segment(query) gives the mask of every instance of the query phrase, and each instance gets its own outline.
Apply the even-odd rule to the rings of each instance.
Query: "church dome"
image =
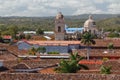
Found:
[[[89,15],[89,19],[85,21],[84,26],[85,27],[92,27],[96,26],[95,21],[93,19],[92,15]]]
[[[63,19],[64,16],[63,15],[61,12],[59,12],[56,17],[56,19]]]

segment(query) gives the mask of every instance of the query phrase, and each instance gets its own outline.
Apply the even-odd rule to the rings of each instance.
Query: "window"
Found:
[[[93,21],[93,25],[96,25],[95,21],[94,23]]]
[[[61,28],[62,27],[58,26],[58,32],[61,32]]]

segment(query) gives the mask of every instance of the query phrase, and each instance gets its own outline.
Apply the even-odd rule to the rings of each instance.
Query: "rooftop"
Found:
[[[5,39],[12,39],[12,36],[6,35],[1,38]]]
[[[72,44],[80,44],[80,41],[27,41],[27,43],[31,44],[44,45],[55,45],[56,46],[61,45],[65,46],[64,45],[66,46]]]
[[[90,57],[113,57],[114,60],[114,57],[118,58],[116,57],[120,58],[120,52],[119,54],[120,50],[119,49],[115,49],[110,51],[107,49],[90,49]],[[78,51],[79,55],[84,56],[84,58],[87,54],[86,55],[87,49],[81,49],[79,50]]]
[[[95,39],[96,43],[95,45],[91,45],[91,46],[96,47],[106,47],[110,44],[108,43],[113,43],[114,47],[120,47],[120,39]],[[82,43],[81,45],[83,45]]]
[[[65,28],[67,34],[68,33],[74,33],[78,31],[79,32],[81,32],[85,29],[83,28]]]

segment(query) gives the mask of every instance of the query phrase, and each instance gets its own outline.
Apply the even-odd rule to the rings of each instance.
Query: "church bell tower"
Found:
[[[64,40],[65,32],[65,23],[63,14],[60,12],[59,12],[56,17],[55,20],[55,31],[54,29],[55,33],[55,40]]]

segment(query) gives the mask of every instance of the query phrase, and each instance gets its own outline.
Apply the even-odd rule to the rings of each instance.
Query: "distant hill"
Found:
[[[95,20],[100,20],[110,18],[116,17],[120,16],[120,14],[91,14],[93,16]],[[70,16],[65,16],[66,18],[75,19],[88,19],[88,17],[90,14],[84,14],[80,15]]]
[[[117,17],[119,16],[120,18],[120,14],[83,14],[79,15],[75,15],[71,16],[64,15],[65,19],[88,19],[88,16],[91,15],[95,18],[94,19],[98,20],[110,18]],[[54,19],[56,15],[55,16],[41,17],[28,17],[22,16],[24,17],[14,16],[4,17],[0,17],[1,18],[8,18],[21,19],[29,18],[30,19]]]
[[[18,27],[20,31],[31,30],[35,30],[40,27],[41,29],[48,30],[54,30],[54,24],[55,16],[45,17],[23,17],[15,16],[11,16],[9,17],[0,17],[0,30],[3,31],[7,29],[7,27],[12,26],[18,26]],[[101,28],[108,29],[106,30],[111,29],[115,29],[120,30],[118,29],[120,26],[120,15],[118,14],[92,14],[94,19],[97,23],[97,27],[101,29]],[[65,16],[65,20],[66,24],[70,27],[83,27],[83,25],[86,19],[87,21],[89,14],[83,14],[83,15],[67,16]]]
[[[102,28],[106,30],[115,31],[115,30],[120,32],[120,17],[118,16],[119,17],[105,19],[103,20],[101,20],[97,22],[97,26],[98,28]]]

